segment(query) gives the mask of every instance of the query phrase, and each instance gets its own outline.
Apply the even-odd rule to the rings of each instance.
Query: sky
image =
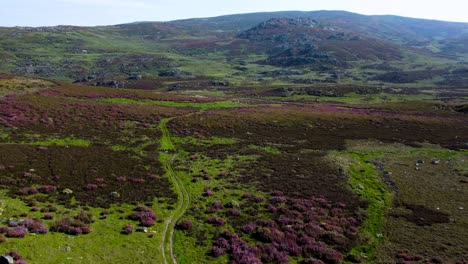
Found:
[[[371,15],[381,15],[386,14],[451,21],[468,22],[468,1],[463,0],[331,0],[185,0],[2,0],[0,7],[0,26],[43,26],[66,25],[92,26],[99,25],[110,25],[140,21],[164,21],[188,18],[218,16],[228,14],[248,13],[253,12],[299,10],[305,11],[322,10],[344,10],[357,13]]]

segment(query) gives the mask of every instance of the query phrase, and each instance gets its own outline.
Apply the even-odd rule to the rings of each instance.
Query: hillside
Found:
[[[38,28],[0,28],[0,56],[3,61],[0,71],[72,81],[91,76],[95,79],[120,81],[135,75],[157,78],[161,71],[175,70],[189,72],[194,76],[223,80],[235,85],[249,83],[253,85],[268,82],[284,84],[337,83],[377,86],[387,83],[421,86],[465,86],[468,81],[466,75],[460,74],[467,66],[467,53],[465,42],[468,33],[468,24],[425,20],[391,16],[365,16],[341,11],[318,11],[314,12],[292,12],[260,13],[164,22],[145,22],[93,28],[65,26]],[[299,70],[300,75],[273,75],[264,73],[285,70]]]
[[[0,260],[13,258],[15,264],[71,263],[228,264],[367,264],[408,263],[415,264],[468,263],[468,165],[468,73],[467,24],[386,16],[368,16],[336,11],[262,13],[162,22],[143,22],[101,27],[64,26],[31,28],[0,28],[0,225]]]

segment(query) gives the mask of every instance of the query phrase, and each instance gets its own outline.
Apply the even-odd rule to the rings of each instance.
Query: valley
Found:
[[[0,28],[0,236],[0,252],[15,257],[15,263],[232,263],[236,264],[277,263],[321,264],[326,263],[468,263],[468,115],[468,52],[463,41],[468,35],[468,24],[385,16],[364,16],[342,11],[260,13],[164,22],[146,22],[100,27],[82,27]]]

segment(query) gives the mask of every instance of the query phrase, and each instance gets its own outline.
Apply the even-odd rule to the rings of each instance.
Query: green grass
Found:
[[[233,138],[216,137],[204,138],[198,138],[190,136],[188,137],[172,137],[172,141],[173,140],[175,144],[190,144],[200,146],[221,145],[229,145],[234,144],[238,141],[237,140]]]
[[[121,98],[104,98],[98,100],[100,101],[109,103],[122,104],[129,104],[152,105],[156,105],[169,107],[190,108],[211,109],[229,108],[244,107],[249,106],[249,104],[242,103],[235,101],[227,101],[207,102],[203,103],[189,102],[160,101],[152,100],[136,100]]]
[[[391,206],[391,193],[381,179],[376,169],[373,164],[368,161],[379,155],[377,153],[341,152],[337,152],[331,155],[346,169],[349,178],[348,182],[354,192],[358,194],[363,199],[368,202],[368,207],[365,212],[366,219],[360,229],[360,235],[365,243],[356,247],[351,250],[351,254],[356,256],[365,257],[367,263],[371,263],[377,248],[384,240],[383,233],[385,214],[386,210]]]
[[[266,97],[267,99],[271,99],[281,101],[301,101],[324,102],[335,102],[353,104],[367,104],[390,103],[404,102],[419,101],[433,101],[437,99],[435,95],[433,94],[422,93],[414,95],[399,95],[382,93],[376,94],[372,94],[362,95],[354,93],[350,93],[340,97],[313,96],[309,95],[294,95],[287,97]]]
[[[251,149],[263,151],[269,154],[277,155],[281,153],[282,152],[278,149],[270,146],[262,146],[250,145],[249,148]]]
[[[125,204],[120,206],[114,206],[107,210],[113,211],[105,220],[99,220],[99,214],[104,209],[92,208],[88,209],[97,221],[91,225],[92,232],[86,235],[72,236],[60,233],[51,233],[40,235],[28,234],[24,239],[8,238],[8,242],[0,244],[0,252],[6,252],[15,249],[24,257],[27,262],[32,264],[49,263],[91,263],[95,262],[102,263],[128,263],[137,259],[139,263],[159,263],[159,250],[158,235],[163,227],[162,221],[148,229],[148,233],[139,232],[129,235],[119,234],[123,227],[128,224],[138,224],[125,218],[135,206],[133,205]],[[30,208],[21,201],[7,197],[4,192],[0,194],[3,212],[1,217],[8,218],[28,211],[29,217],[42,218],[43,213],[37,212],[30,212]],[[59,209],[54,220],[43,220],[45,224],[50,226],[55,220],[67,215],[74,215],[83,209],[79,208],[71,210],[55,205]],[[164,204],[155,202],[153,209],[160,219],[167,217],[167,211]],[[119,209],[125,210],[123,215],[115,211]],[[69,247],[71,251],[64,251],[63,247]],[[149,238],[150,233],[153,237]]]
[[[87,147],[91,146],[92,143],[90,141],[82,139],[70,138],[62,138],[58,139],[56,138],[52,138],[47,140],[41,141],[37,141],[31,142],[26,144],[42,146],[70,146]]]

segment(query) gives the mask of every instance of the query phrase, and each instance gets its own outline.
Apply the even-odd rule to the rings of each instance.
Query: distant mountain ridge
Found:
[[[0,57],[4,63],[0,64],[0,71],[69,80],[85,79],[90,75],[99,79],[121,79],[136,75],[158,77],[161,71],[190,72],[192,76],[205,76],[211,78],[221,78],[232,82],[258,82],[278,80],[285,83],[304,84],[319,82],[340,82],[379,85],[383,83],[419,83],[429,85],[468,85],[468,77],[465,70],[468,66],[468,23],[449,22],[392,16],[368,16],[342,11],[287,11],[279,12],[231,15],[209,18],[199,18],[162,22],[137,22],[112,26],[86,27],[63,26],[30,28],[0,28]],[[295,72],[295,68],[303,72],[305,76],[263,75],[265,71],[286,73]]]

